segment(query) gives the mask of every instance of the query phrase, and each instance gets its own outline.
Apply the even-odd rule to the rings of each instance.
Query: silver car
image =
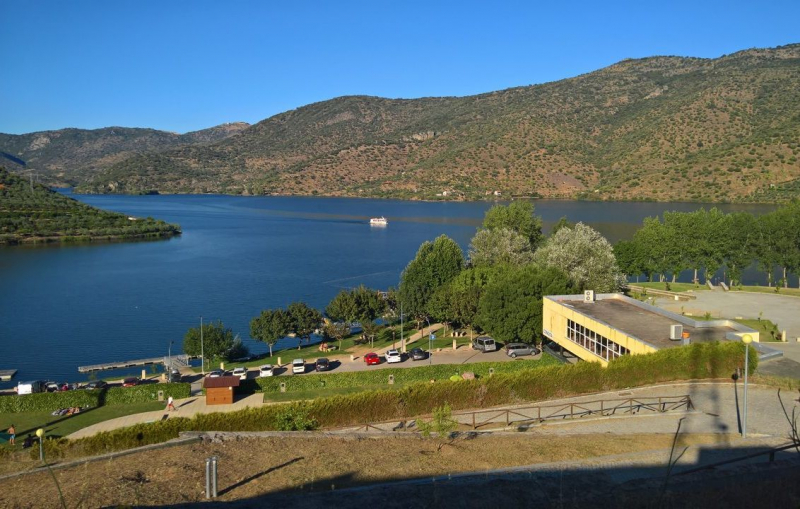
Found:
[[[533,345],[522,343],[510,343],[505,346],[507,355],[513,358],[523,355],[535,355],[539,353],[539,350]]]

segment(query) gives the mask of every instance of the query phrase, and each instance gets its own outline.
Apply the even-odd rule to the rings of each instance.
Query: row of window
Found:
[[[567,321],[567,338],[598,356],[608,361],[626,354],[630,353],[628,349],[589,329],[569,319]]]

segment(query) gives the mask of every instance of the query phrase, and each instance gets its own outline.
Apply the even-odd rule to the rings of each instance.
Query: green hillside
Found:
[[[152,191],[176,193],[217,192],[241,194],[342,195],[420,199],[479,199],[495,195],[593,199],[712,201],[779,201],[795,195],[800,171],[800,44],[771,49],[752,49],[714,59],[658,57],[624,61],[598,71],[552,83],[510,89],[476,96],[398,100],[369,97],[343,97],[310,105],[269,118],[225,140],[202,146],[186,146],[153,154],[143,154],[115,163],[79,191],[132,193]]]
[[[68,186],[83,182],[115,163],[139,153],[156,152],[184,145],[212,143],[233,136],[249,126],[245,123],[231,123],[184,134],[141,128],[112,127],[90,130],[73,128],[16,135],[0,133],[0,165],[12,170],[26,169],[35,172],[42,181],[55,186]]]
[[[100,210],[50,190],[42,185],[25,180],[0,167],[0,245],[5,244],[31,243],[167,237],[181,233],[179,226],[150,218],[130,218],[123,214]]]

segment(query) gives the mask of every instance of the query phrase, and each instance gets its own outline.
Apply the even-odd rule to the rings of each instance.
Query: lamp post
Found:
[[[168,351],[168,365],[167,369],[168,373],[168,378],[171,373],[172,368],[171,361],[171,347],[174,341],[171,340],[169,344]]]
[[[404,328],[403,315],[402,300],[400,303],[401,331],[401,351],[406,354],[406,346],[404,338]]]
[[[203,375],[205,375],[204,366],[205,363],[204,360],[203,335],[203,319],[201,315],[200,320],[201,352],[201,370]]]
[[[36,432],[36,435],[39,439],[39,451],[40,461],[44,462],[43,441],[43,439],[45,432],[43,428],[39,428]]]
[[[426,320],[428,324],[429,348],[428,354],[429,360],[429,365],[433,364],[432,363],[432,337],[430,321],[429,320],[426,316]]]
[[[742,431],[742,438],[747,438],[747,400],[748,382],[749,360],[749,345],[752,341],[752,336],[749,334],[744,334],[741,339],[745,345],[745,358],[744,379],[743,402]]]

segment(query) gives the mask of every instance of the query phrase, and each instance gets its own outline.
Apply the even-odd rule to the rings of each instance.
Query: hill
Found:
[[[144,238],[153,237],[166,237],[181,233],[179,226],[150,218],[130,218],[123,214],[100,210],[55,192],[39,184],[24,180],[0,167],[0,245],[7,244],[46,242]]]
[[[87,192],[138,192],[327,195],[390,197],[410,199],[478,199],[495,195],[594,199],[712,201],[776,201],[795,195],[800,183],[800,44],[770,49],[752,49],[714,59],[659,57],[623,61],[603,69],[565,80],[472,96],[401,100],[370,97],[342,97],[310,105],[271,117],[225,140],[202,146],[186,146],[153,154],[141,154],[114,164],[80,189]]]
[[[247,123],[231,123],[189,133],[180,134],[150,129],[113,127],[91,130],[78,129],[74,128],[30,133],[22,135],[0,134],[0,164],[12,170],[26,169],[34,172],[40,181],[49,185],[60,186],[75,185],[92,177],[97,172],[138,153],[155,152],[184,145],[212,143],[234,135],[248,127]]]

